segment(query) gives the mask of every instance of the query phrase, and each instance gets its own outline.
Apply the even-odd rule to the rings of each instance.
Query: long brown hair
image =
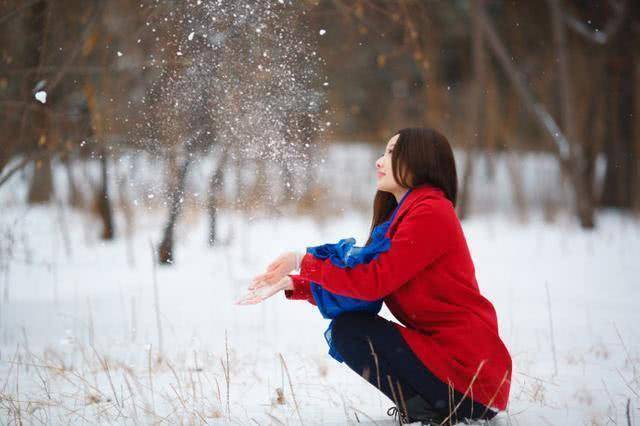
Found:
[[[432,128],[405,128],[396,132],[399,136],[392,151],[392,171],[395,181],[404,188],[414,188],[426,184],[440,188],[455,207],[457,198],[457,175],[455,161],[451,147],[446,137]],[[374,198],[372,223],[367,244],[371,241],[373,228],[387,219],[398,204],[392,193],[378,190]]]

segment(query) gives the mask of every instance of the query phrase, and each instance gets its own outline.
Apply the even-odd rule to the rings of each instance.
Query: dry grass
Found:
[[[271,387],[268,393],[270,402],[259,419],[248,416],[242,408],[256,406],[259,402],[245,400],[246,396],[239,393],[232,395],[234,357],[230,356],[229,342],[226,338],[224,352],[219,356],[194,351],[187,356],[160,356],[151,345],[141,359],[147,358],[146,365],[137,367],[93,346],[74,343],[72,353],[48,349],[36,356],[28,347],[28,337],[25,332],[24,343],[16,346],[15,351],[0,359],[0,416],[4,423],[17,424],[97,423],[168,424],[202,424],[216,422],[246,424],[259,424],[266,419],[275,424],[313,424],[317,419],[304,417],[301,407],[314,401],[302,397],[295,385],[297,381],[282,355],[277,355],[286,377],[291,398],[285,397],[285,386]],[[639,361],[618,332],[621,360],[620,368],[611,380],[622,379],[628,392],[609,392],[609,382],[602,380],[604,392],[589,385],[578,386],[570,397],[578,405],[591,408],[586,423],[595,425],[616,424],[634,425],[640,394]],[[516,370],[512,384],[511,403],[525,409],[514,413],[510,410],[501,416],[507,424],[518,424],[517,419],[528,406],[547,407],[551,410],[562,410],[566,401],[553,400],[561,386],[552,379],[531,376]],[[353,404],[345,402],[345,396],[338,392],[348,422],[364,419],[375,424],[371,416]],[[583,355],[601,359],[618,350],[598,343]],[[310,360],[311,371],[317,371],[317,361]],[[541,418],[541,424],[553,424],[553,420]],[[560,364],[558,379],[562,378],[564,364]],[[404,399],[400,392],[397,399],[401,407]],[[608,405],[602,410],[603,396]],[[451,413],[455,413],[459,406],[452,406]],[[442,424],[450,424],[450,417]],[[471,388],[464,394],[470,395]]]
[[[97,422],[146,424],[155,423],[175,423],[204,424],[221,417],[221,401],[211,389],[220,374],[218,370],[196,367],[197,379],[193,380],[193,371],[185,365],[176,366],[166,357],[153,362],[150,348],[148,371],[138,371],[121,361],[110,359],[108,355],[100,352],[94,347],[76,347],[75,358],[79,360],[76,365],[66,365],[63,360],[69,356],[50,349],[39,357],[19,345],[11,359],[2,361],[2,369],[8,372],[0,389],[0,406],[3,418],[11,423],[19,424],[28,423],[83,423],[93,424]],[[27,390],[23,389],[25,382],[30,382]]]

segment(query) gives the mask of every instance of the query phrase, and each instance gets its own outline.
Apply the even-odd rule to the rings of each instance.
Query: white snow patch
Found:
[[[42,103],[43,104],[45,104],[47,99],[47,92],[43,90],[39,90],[35,95],[35,99]]]

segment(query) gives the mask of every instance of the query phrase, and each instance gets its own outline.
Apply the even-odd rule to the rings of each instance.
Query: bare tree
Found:
[[[47,143],[50,143],[48,123],[49,117],[43,104],[38,105],[33,96],[43,85],[40,73],[34,72],[32,81],[27,81],[28,86],[24,92],[33,95],[29,98],[36,108],[30,108],[26,101],[23,108],[20,126],[20,141],[30,132],[29,125],[33,130],[37,139],[37,148],[47,150]],[[31,8],[28,20],[28,31],[34,35],[33,44],[33,65],[39,68],[43,65],[48,45],[48,30],[51,20],[52,9],[47,1],[42,1]],[[51,199],[53,192],[53,182],[50,157],[45,155],[33,165],[32,173],[28,196],[28,203],[46,203]]]
[[[561,129],[543,104],[537,101],[524,82],[522,75],[508,53],[484,8],[480,6],[478,10],[483,29],[490,47],[524,104],[532,115],[535,121],[547,134],[555,144],[557,154],[561,167],[570,178],[574,189],[575,209],[583,227],[590,228],[594,226],[593,211],[593,206],[587,205],[589,198],[587,197],[583,177],[584,160],[581,147],[578,141],[570,139]],[[559,18],[553,10],[555,26],[554,37],[557,55],[565,55],[564,38],[561,27],[562,23],[558,23]],[[567,121],[573,121],[571,106],[565,105],[563,111]],[[571,102],[567,95],[569,88],[565,86],[564,102]],[[560,72],[561,74],[567,72],[565,63]],[[574,131],[570,129],[570,136],[574,136]],[[568,84],[566,76],[563,81]],[[560,62],[566,61],[566,58]]]
[[[215,171],[211,175],[209,185],[208,202],[207,207],[209,215],[209,234],[207,239],[209,246],[214,246],[217,239],[217,229],[219,204],[220,194],[224,186],[224,172],[229,156],[229,149],[225,147],[222,151],[221,157],[218,161]]]
[[[471,8],[472,30],[470,35],[472,44],[473,81],[472,86],[471,100],[469,103],[469,110],[468,133],[466,144],[465,166],[463,172],[459,202],[457,209],[461,220],[467,216],[470,190],[471,177],[473,173],[475,158],[476,158],[475,151],[479,145],[483,127],[484,116],[483,112],[484,96],[484,89],[486,85],[485,70],[485,57],[482,26],[479,13],[476,9],[482,7],[482,0],[471,1]]]
[[[159,250],[158,259],[161,264],[170,264],[174,262],[174,238],[176,223],[181,212],[185,195],[185,185],[188,168],[192,157],[187,153],[184,157],[178,171],[175,175],[173,186],[169,192],[169,212],[167,221],[164,228],[162,240],[158,249]]]
[[[578,139],[574,106],[575,101],[572,95],[572,89],[569,74],[569,61],[567,55],[567,45],[565,27],[559,0],[548,0],[552,25],[552,29],[555,52],[557,56],[560,91],[561,117],[564,131],[569,142],[570,152],[567,165],[573,181],[577,213],[583,227],[592,229],[595,225],[593,200],[589,195],[589,186],[585,180],[586,160],[584,154],[583,145]]]

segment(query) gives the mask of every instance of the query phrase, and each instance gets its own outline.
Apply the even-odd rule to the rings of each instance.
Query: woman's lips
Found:
[[[385,175],[385,173],[379,172],[377,172],[377,177],[379,178]]]

